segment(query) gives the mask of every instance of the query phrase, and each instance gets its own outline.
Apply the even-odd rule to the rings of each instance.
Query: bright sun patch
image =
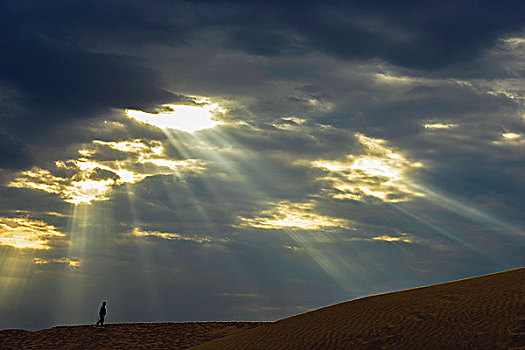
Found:
[[[138,121],[152,125],[162,129],[175,129],[191,133],[200,130],[214,127],[219,123],[213,119],[215,113],[223,111],[218,105],[204,100],[202,105],[164,105],[162,109],[156,113],[149,113],[137,110],[127,109],[126,113],[129,117]]]

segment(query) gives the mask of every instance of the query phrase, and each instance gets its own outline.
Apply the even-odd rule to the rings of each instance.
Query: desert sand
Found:
[[[407,349],[525,349],[525,268],[442,284],[362,298],[302,314],[265,325],[195,347],[200,350],[255,349]]]
[[[186,349],[196,345],[246,329],[252,328],[262,324],[258,322],[172,322],[168,323],[137,323],[107,324],[103,326],[84,325],[80,326],[60,326],[33,332],[22,330],[0,330],[0,349],[4,350],[11,349],[23,350],[28,349],[79,349]]]
[[[189,348],[197,350],[254,349],[430,349],[525,349],[525,267],[494,274],[436,285],[366,297],[338,304],[270,323],[244,322],[145,323],[125,324],[110,324],[102,327],[86,326],[67,326],[32,332],[21,330],[0,330],[0,349],[184,349]]]

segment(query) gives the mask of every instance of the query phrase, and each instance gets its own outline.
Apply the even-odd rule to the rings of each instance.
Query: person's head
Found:
[[[106,301],[103,301],[102,304],[105,305],[106,305]]]

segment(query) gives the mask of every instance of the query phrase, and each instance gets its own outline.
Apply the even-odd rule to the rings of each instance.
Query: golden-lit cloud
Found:
[[[428,123],[424,125],[424,128],[427,129],[433,130],[448,129],[457,127],[457,124],[445,123],[441,123],[437,122],[439,123]]]
[[[162,108],[154,113],[149,113],[137,110],[127,109],[125,114],[132,119],[164,129],[175,129],[191,133],[200,130],[214,127],[219,123],[214,119],[214,115],[218,113],[224,113],[224,109],[220,107],[217,103],[213,103],[208,99],[201,99],[196,101],[199,105],[177,105],[171,104],[163,105]]]
[[[492,142],[493,144],[501,146],[520,146],[525,145],[525,137],[521,134],[516,133],[512,132],[506,132],[501,134],[500,138],[497,140]]]
[[[405,234],[404,234],[400,236],[396,236],[384,235],[372,237],[372,240],[376,241],[393,242],[412,243],[414,243],[414,239]]]
[[[525,38],[519,37],[513,37],[509,38],[503,39],[503,42],[510,46],[514,48],[518,47],[520,45],[524,45],[525,43]]]
[[[285,121],[289,122],[293,122],[300,125],[304,124],[306,121],[305,119],[295,116],[290,116],[288,117],[283,117],[282,120]]]
[[[52,259],[34,258],[34,264],[38,265],[57,264],[63,264],[71,268],[77,268],[81,266],[81,261],[77,259],[61,258],[56,259]]]
[[[75,204],[86,203],[90,203],[96,200],[107,200],[106,194],[111,187],[115,183],[115,179],[95,180],[90,179],[91,172],[81,170],[78,166],[81,161],[69,161],[73,163],[67,166],[69,168],[75,167],[78,171],[73,177],[69,178],[54,175],[48,170],[35,167],[35,168],[20,173],[16,179],[9,183],[9,187],[22,188],[26,188],[43,191],[49,193],[57,194],[67,202]],[[57,161],[57,167],[62,167],[61,163]]]
[[[285,130],[293,130],[297,129],[298,126],[303,125],[306,121],[307,120],[294,116],[291,116],[287,117],[283,117],[280,122],[274,123],[271,125],[278,129]]]
[[[315,207],[313,203],[292,203],[288,201],[281,201],[272,208],[261,212],[258,216],[251,218],[239,217],[240,223],[239,227],[250,227],[266,229],[275,229],[290,228],[304,230],[315,230],[329,228],[349,228],[350,224],[348,220],[330,217],[319,214],[315,212]]]
[[[376,73],[375,72],[374,77],[377,82],[388,84],[410,84],[421,81],[422,79],[412,77],[404,76],[397,76],[392,74]]]
[[[514,133],[508,132],[510,133],[503,133],[502,136],[503,138],[508,140],[512,140],[516,139],[521,138],[521,134]]]
[[[363,200],[367,195],[389,202],[397,202],[410,200],[414,196],[424,196],[411,185],[408,175],[409,169],[421,167],[422,163],[409,161],[403,154],[386,146],[384,140],[367,137],[361,134],[357,134],[357,139],[363,146],[366,154],[358,155],[349,155],[343,160],[318,160],[311,162],[313,166],[324,170],[327,174],[320,179],[331,184],[331,188],[327,189],[332,198],[341,199]]]
[[[481,86],[485,89],[487,94],[493,96],[504,96],[513,100],[523,106],[525,102],[525,87],[522,79],[515,78],[513,79],[497,79],[484,81],[480,82],[480,86]]]
[[[493,145],[500,146],[509,146],[513,147],[517,146],[521,146],[525,145],[525,137],[521,134],[520,134],[513,132],[503,132],[497,140],[493,141],[492,142]]]
[[[227,239],[221,239],[215,238],[208,236],[186,235],[182,235],[178,233],[163,232],[155,231],[145,231],[138,228],[133,228],[135,229],[131,232],[131,236],[148,238],[151,237],[164,239],[169,240],[188,241],[205,244],[208,244],[216,242],[227,242]]]
[[[55,169],[50,170],[36,167],[20,173],[9,183],[9,187],[34,189],[59,195],[64,201],[74,204],[88,203],[109,199],[109,194],[112,186],[128,183],[132,184],[140,181],[149,176],[160,175],[178,174],[188,172],[202,172],[205,168],[204,161],[196,159],[172,159],[168,157],[162,144],[158,141],[146,141],[137,139],[128,141],[108,142],[96,140],[79,150],[79,158],[55,162]],[[123,159],[99,161],[94,159],[101,148],[112,149],[126,154]]]
[[[0,217],[0,245],[9,246],[20,249],[36,249],[43,250],[50,249],[49,242],[53,237],[65,237],[64,233],[60,232],[53,226],[42,221],[25,218],[14,218]]]
[[[133,153],[137,153],[141,155],[148,155],[153,154],[158,156],[162,156],[164,152],[164,149],[161,143],[157,141],[150,141],[147,143],[139,139],[133,140],[119,141],[111,142],[107,142],[98,140],[94,140],[93,143],[107,146],[111,148],[122,152]],[[83,149],[78,152],[82,155],[82,153],[90,155],[92,154],[90,150],[86,149]]]

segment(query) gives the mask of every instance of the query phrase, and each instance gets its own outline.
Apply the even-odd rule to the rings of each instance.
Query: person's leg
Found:
[[[104,323],[104,320],[105,316],[101,315],[100,317],[101,325],[105,324]]]

